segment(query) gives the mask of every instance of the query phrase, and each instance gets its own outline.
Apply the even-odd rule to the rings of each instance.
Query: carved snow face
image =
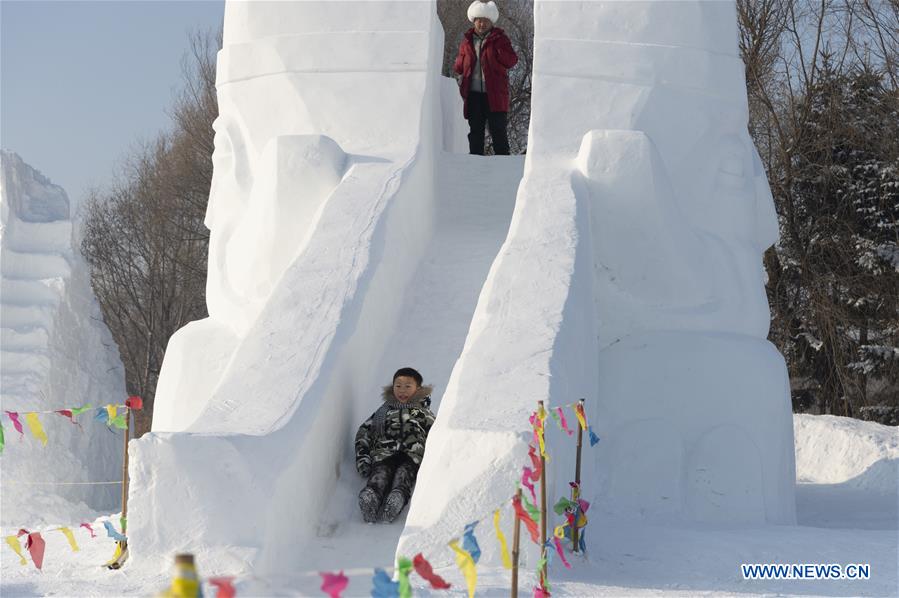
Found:
[[[214,124],[215,134],[214,167],[206,223],[211,232],[207,286],[207,300],[210,316],[227,324],[240,336],[257,316],[286,269],[307,240],[319,208],[342,176],[346,158],[336,143],[326,137],[312,134],[304,103],[289,72],[233,82],[219,87],[219,115]]]

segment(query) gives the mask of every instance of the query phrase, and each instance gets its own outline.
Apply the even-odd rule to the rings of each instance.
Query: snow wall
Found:
[[[777,239],[776,219],[762,168],[748,135],[745,87],[736,47],[736,16],[732,2],[539,2],[535,3],[535,57],[530,145],[511,227],[483,287],[464,347],[443,396],[398,551],[408,555],[441,544],[509,498],[527,451],[527,415],[541,398],[551,407],[588,397],[588,412],[603,441],[585,459],[587,494],[601,510],[663,521],[794,522],[794,459],[787,377],[783,359],[766,340],[768,321],[761,253]],[[312,537],[358,423],[371,412],[370,393],[385,381],[376,367],[383,339],[400,321],[395,294],[405,287],[434,224],[435,155],[458,142],[440,138],[459,126],[443,107],[439,70],[444,38],[432,2],[227,3],[224,48],[219,55],[215,166],[207,223],[211,230],[208,293],[210,317],[180,330],[170,341],[157,393],[154,432],[131,444],[130,545],[136,559],[204,546],[231,546],[235,557],[253,560],[261,572],[294,571],[302,538]],[[574,452],[551,433],[551,497],[567,491]],[[499,562],[488,542],[482,559]]]
[[[123,365],[90,287],[89,271],[77,247],[67,194],[13,152],[0,151],[0,317],[0,401],[3,410],[16,412],[47,411],[87,405],[122,404],[126,397]],[[121,479],[122,450],[120,434],[112,434],[85,415],[82,429],[58,414],[39,414],[48,442],[46,446],[33,436],[21,415],[25,436],[19,436],[4,413],[5,447],[2,457],[2,521],[4,526],[38,525],[72,520],[73,513],[92,518],[96,511],[111,512],[120,508],[121,488],[117,485],[49,485],[61,482],[109,482]]]

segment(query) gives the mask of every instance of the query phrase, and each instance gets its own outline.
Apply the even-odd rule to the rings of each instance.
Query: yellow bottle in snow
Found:
[[[194,562],[194,558],[192,554],[178,554],[175,558],[175,568],[171,586],[169,589],[157,595],[157,598],[202,598],[202,593],[200,581]]]

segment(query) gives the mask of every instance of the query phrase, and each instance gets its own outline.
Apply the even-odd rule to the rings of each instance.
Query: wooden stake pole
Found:
[[[125,406],[125,417],[126,427],[124,431],[123,452],[123,463],[122,502],[122,534],[126,536],[128,486],[129,482],[128,473],[128,466],[129,462],[128,455],[128,444],[130,436],[131,420],[131,410]]]
[[[512,577],[511,598],[518,598],[518,576],[519,562],[520,530],[520,521],[516,512],[514,519],[513,536],[512,561]],[[522,491],[520,487],[516,494],[518,501],[521,502]]]
[[[582,444],[582,437],[583,429],[578,421],[577,432],[576,457],[576,464],[575,479],[576,487],[572,492],[573,501],[577,504],[580,494],[580,484],[581,480],[580,476],[581,470]],[[577,553],[579,549],[579,531],[577,524],[579,517],[576,511],[574,523],[571,530],[572,544],[572,551]],[[579,406],[583,409],[585,400],[579,398]]]
[[[546,485],[547,473],[544,452],[542,450],[540,456],[542,473],[540,481],[541,487],[541,562],[543,562],[541,576],[541,586],[545,586],[547,576],[546,553],[547,527],[547,514]],[[538,412],[543,411],[543,401],[538,401]],[[545,445],[545,426],[541,428],[544,435],[544,447]]]

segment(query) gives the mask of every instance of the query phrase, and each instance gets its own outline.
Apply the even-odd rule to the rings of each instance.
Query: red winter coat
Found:
[[[493,26],[482,44],[481,57],[490,112],[508,112],[510,103],[509,94],[508,70],[517,63],[518,58],[512,47],[511,42],[502,29]],[[471,84],[472,73],[476,60],[473,38],[474,32],[473,28],[466,32],[454,64],[454,71],[462,76],[460,92],[464,100],[464,118],[468,118],[469,114],[467,98]]]

